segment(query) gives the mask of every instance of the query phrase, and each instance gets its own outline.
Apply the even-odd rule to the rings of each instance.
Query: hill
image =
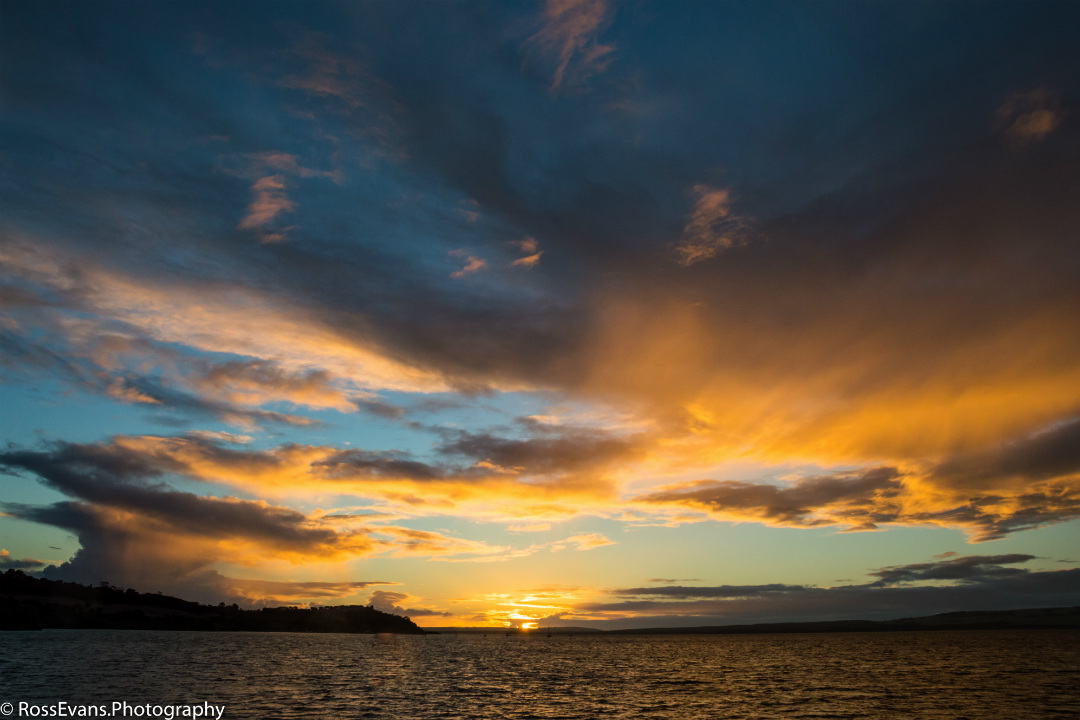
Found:
[[[128,629],[368,633],[395,633],[424,634],[409,618],[378,611],[370,606],[340,606],[311,608],[281,607],[246,610],[234,605],[205,605],[160,594],[140,593],[132,589],[121,589],[104,583],[97,587],[33,577],[17,570],[0,573],[0,630],[28,630],[50,628],[93,629]]]

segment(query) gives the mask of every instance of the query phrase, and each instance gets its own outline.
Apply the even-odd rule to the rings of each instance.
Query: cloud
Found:
[[[508,525],[506,529],[507,532],[516,533],[541,532],[547,531],[551,529],[552,523],[520,523]]]
[[[528,267],[532,267],[538,264],[543,252],[541,251],[529,256],[523,257],[510,262],[512,266]]]
[[[533,267],[538,264],[543,252],[538,249],[538,244],[535,238],[528,237],[522,240],[510,241],[510,244],[515,246],[525,255],[511,262],[511,267]]]
[[[455,279],[479,272],[487,267],[487,262],[485,259],[470,255],[466,259],[464,267],[457,271],[451,273],[450,277]]]
[[[129,491],[112,503],[60,502],[38,507],[6,502],[1,508],[8,516],[68,530],[78,537],[81,547],[69,561],[44,568],[43,574],[50,578],[93,584],[103,581],[150,591],[157,590],[204,602],[258,602],[260,589],[220,573],[215,567],[244,567],[249,573],[281,561],[291,566],[359,556],[376,546],[359,535],[345,536],[314,526],[293,510],[214,498],[192,500],[177,492],[145,490],[138,499]],[[281,588],[266,587],[268,600]],[[184,516],[192,510],[207,513],[200,517]]]
[[[966,582],[973,582],[996,578],[1010,577],[1027,573],[1027,569],[1002,567],[1005,565],[1023,563],[1037,558],[1033,555],[1015,554],[957,557],[930,563],[922,563],[887,567],[871,572],[870,575],[880,578],[877,584],[885,585],[928,580],[958,580]]]
[[[409,607],[400,606],[409,602],[414,602],[415,598],[406,593],[378,590],[371,592],[368,603],[375,609],[384,612],[413,618],[426,617],[452,617],[454,613],[423,608]]]
[[[693,582],[699,580],[696,578],[679,579],[675,578],[649,578],[645,582],[654,583],[669,584],[682,581],[688,581]]]
[[[265,360],[250,360],[208,363],[186,379],[186,384],[195,388],[202,394],[221,398],[231,403],[256,406],[274,402],[283,401],[314,408],[330,408],[345,412],[356,410],[358,406],[350,394],[334,384],[334,379],[325,369],[291,372],[272,362]]]
[[[645,27],[636,8],[619,12],[619,76],[582,94],[615,55],[605,34],[616,8],[605,3],[550,3],[525,48],[511,47],[521,7],[469,14],[454,4],[433,6],[420,22],[407,5],[320,6],[231,28],[208,10],[178,13],[138,42],[121,31],[149,11],[76,8],[43,24],[29,4],[0,29],[20,79],[4,97],[13,115],[34,120],[3,127],[3,165],[11,178],[1,215],[0,367],[18,395],[93,392],[159,423],[228,418],[246,431],[315,432],[311,410],[362,410],[392,421],[404,412],[380,398],[400,393],[456,395],[468,409],[422,418],[434,405],[405,399],[413,423],[394,430],[414,455],[379,446],[336,464],[319,464],[343,450],[298,435],[234,455],[191,438],[122,440],[124,452],[177,464],[185,482],[226,483],[246,498],[349,492],[396,517],[451,512],[521,524],[550,523],[585,513],[624,518],[624,501],[668,492],[663,502],[634,502],[637,521],[681,522],[691,518],[847,529],[928,525],[962,528],[978,540],[1075,518],[1080,484],[1066,453],[1026,439],[1076,418],[1080,396],[1080,294],[1075,253],[1076,126],[1055,90],[1011,96],[1001,78],[1060,78],[1074,12],[1058,5],[961,12],[967,33],[957,37],[944,17],[927,12],[892,44],[861,43],[890,11],[822,22],[794,40],[758,9],[714,23],[699,12],[664,11]],[[584,436],[492,427],[489,413],[528,414],[541,402],[581,406],[619,437],[646,433],[613,450]],[[482,282],[452,282],[445,252],[459,246],[502,266],[540,253],[543,241],[545,272],[484,272]],[[228,63],[174,63],[207,26],[226,36],[197,44],[227,54]],[[836,495],[788,477],[791,467],[836,480]],[[736,486],[724,469],[743,461],[762,467],[759,479]],[[897,469],[887,487],[858,486],[856,478],[880,468]],[[457,422],[460,431],[429,452],[434,423]],[[249,238],[285,240],[287,221],[302,229],[304,242],[256,245]],[[349,416],[338,431],[363,435],[365,416]],[[106,32],[117,41],[93,46],[67,40]],[[996,137],[1031,151],[1007,153],[987,136],[990,121]],[[399,142],[393,157],[378,151],[387,137]],[[522,75],[522,53],[543,78]],[[85,68],[97,68],[99,83],[83,83]],[[927,72],[945,83],[927,95]],[[857,54],[866,73],[840,60]],[[918,68],[894,59],[918,55]]]
[[[584,622],[600,627],[687,626],[795,621],[817,621],[851,619],[887,619],[964,610],[998,610],[1075,604],[1080,598],[1080,570],[1040,571],[1002,567],[1034,559],[1029,555],[1012,554],[996,556],[966,556],[943,562],[925,563],[879,569],[869,574],[879,579],[865,584],[823,588],[800,585],[768,584],[764,585],[697,587],[678,586],[613,589],[609,594],[621,599],[570,603],[551,620],[570,625]]]
[[[303,178],[329,178],[340,185],[344,180],[341,170],[329,171],[306,167],[301,164],[298,156],[294,154],[271,151],[270,152],[256,153],[248,156],[254,166],[271,168]]]
[[[64,373],[81,383],[98,383],[103,393],[111,380],[97,381],[99,375],[127,368],[127,375],[141,375],[145,366],[162,368],[175,383],[192,390],[206,390],[220,406],[219,389],[231,389],[252,399],[279,400],[345,409],[355,393],[348,393],[341,387],[431,391],[447,389],[441,374],[398,362],[364,341],[288,302],[274,292],[194,280],[159,283],[142,274],[115,270],[39,243],[8,243],[0,257],[5,273],[31,284],[40,295],[55,298],[48,311],[23,318],[27,328],[0,343],[0,351],[61,365]],[[33,331],[33,341],[19,337]]]
[[[401,452],[377,452],[354,449],[337,452],[312,464],[316,468],[326,468],[329,477],[365,476],[392,479],[405,479],[421,481],[445,479],[448,474],[445,470],[430,464],[410,459]]]
[[[606,0],[546,0],[541,29],[527,41],[529,45],[538,49],[541,54],[554,63],[555,67],[550,87],[552,92],[556,93],[568,87],[580,87],[591,77],[605,71],[610,63],[615,49],[614,45],[598,43],[598,36],[611,21],[611,11]]]
[[[748,235],[748,225],[746,220],[734,214],[731,209],[730,189],[715,188],[705,185],[694,185],[693,190],[697,198],[689,220],[683,230],[681,241],[675,248],[679,264],[689,266],[715,256],[721,252],[746,243]]]
[[[139,403],[155,405],[160,405],[161,401],[158,399],[138,390],[122,378],[115,378],[105,387],[105,393],[107,396],[125,403]]]
[[[695,481],[681,484],[637,498],[642,503],[673,503],[702,508],[718,517],[734,520],[752,519],[770,524],[804,527],[848,522],[870,530],[877,521],[889,521],[894,515],[882,511],[902,488],[899,472],[894,468],[882,467],[860,473],[855,472],[801,479],[786,487],[765,483],[753,483],[738,481]]]
[[[557,432],[548,431],[525,439],[509,438],[494,434],[461,432],[450,434],[439,450],[446,455],[463,455],[496,467],[536,475],[564,474],[598,469],[615,462],[630,460],[640,453],[640,437],[625,436],[605,431],[579,427],[557,427]]]
[[[111,446],[54,444],[46,451],[9,450],[0,454],[0,464],[9,471],[30,470],[52,488],[88,504],[64,503],[45,509],[11,505],[6,511],[15,516],[81,531],[96,530],[100,540],[152,531],[159,535],[171,535],[211,549],[216,561],[248,564],[276,558],[291,562],[337,560],[388,551],[406,554],[467,554],[500,552],[503,548],[420,530],[391,526],[338,528],[334,516],[322,517],[259,501],[203,496],[176,491],[160,483],[147,483],[170,473],[189,473],[182,455],[170,456],[159,451],[169,449],[165,444],[157,445],[158,453],[139,453],[140,442],[137,438]],[[221,464],[244,462],[245,453],[216,449]],[[213,446],[189,440],[173,443],[173,450],[196,447],[208,450]],[[85,553],[106,552],[106,548],[92,546],[80,535]],[[270,471],[275,461],[265,458],[261,466]],[[79,555],[71,563],[79,565]]]
[[[193,430],[185,433],[185,437],[189,437],[198,441],[215,442],[220,442],[243,445],[251,442],[253,437],[246,435],[242,435],[220,431]]]
[[[613,590],[612,594],[623,596],[654,596],[677,599],[706,598],[737,598],[756,597],[773,593],[801,592],[806,590],[806,586],[777,584],[743,586],[729,585],[710,587],[696,587],[674,586],[627,588]]]
[[[325,47],[329,37],[308,31],[289,49],[290,53],[301,60],[304,65],[302,71],[283,75],[277,82],[282,87],[300,90],[316,95],[338,99],[353,108],[363,106],[370,92],[368,88],[372,76],[369,70],[357,57],[334,52]]]
[[[1070,421],[1036,434],[993,448],[970,453],[960,453],[926,470],[913,467],[906,473],[887,467],[804,478],[785,485],[768,482],[722,481],[705,480],[685,482],[634,498],[635,503],[702,509],[717,519],[737,522],[750,521],[789,527],[839,526],[851,531],[875,530],[885,525],[935,525],[960,528],[968,533],[972,542],[984,542],[1001,538],[1011,533],[1067,521],[1080,515],[1080,488],[1075,479],[1080,463],[1075,450],[1076,422]]]
[[[376,451],[287,443],[268,450],[232,446],[231,441],[189,434],[175,437],[148,436],[116,436],[108,442],[88,444],[50,443],[42,451],[9,450],[7,463],[29,469],[52,469],[76,476],[88,475],[105,479],[121,477],[127,482],[144,482],[174,474],[195,481],[229,485],[247,493],[283,498],[303,497],[311,493],[351,494],[379,501],[379,510],[401,518],[454,512],[499,522],[550,521],[602,510],[612,498],[610,482],[595,476],[549,468],[550,476],[539,478],[472,465],[431,464],[397,451]],[[387,542],[413,543],[411,538],[385,537]]]
[[[355,596],[361,591],[376,585],[392,585],[397,584],[380,581],[286,581],[243,579],[220,576],[223,595],[231,598],[240,597],[247,601],[243,604],[272,606],[287,604],[322,602]]]
[[[534,237],[527,237],[523,239],[510,241],[508,244],[515,246],[525,255],[531,255],[538,252],[538,243]]]
[[[551,544],[550,547],[552,552],[564,549],[572,548],[578,551],[583,551],[616,544],[616,543],[600,533],[581,533]]]
[[[379,554],[432,557],[489,556],[506,552],[507,548],[433,532],[371,522],[382,519],[374,514],[351,515],[306,513],[262,501],[198,495],[173,489],[160,480],[167,475],[189,473],[180,457],[159,452],[136,452],[151,447],[134,437],[110,446],[55,443],[43,451],[9,450],[0,453],[0,467],[9,473],[30,471],[49,487],[75,500],[40,506],[4,502],[2,509],[7,516],[67,529],[78,536],[82,548],[68,562],[45,569],[48,576],[95,583],[104,578],[142,587],[152,585],[207,597],[225,595],[252,604],[301,598],[309,600],[350,595],[372,583],[295,583],[238,580],[218,572],[221,567],[263,568],[276,564],[338,564],[354,558]],[[222,463],[241,463],[245,452],[215,448]],[[214,446],[190,439],[173,441],[173,449]],[[596,538],[572,538],[573,542],[583,546]],[[272,471],[274,461],[264,461],[263,468]]]
[[[285,179],[283,175],[272,175],[258,179],[251,188],[254,199],[247,209],[247,213],[238,225],[238,229],[255,229],[269,225],[281,213],[294,211],[296,206],[286,192]]]
[[[257,174],[257,178],[250,188],[254,198],[237,227],[241,230],[267,230],[282,213],[294,213],[298,206],[289,195],[286,180],[286,174],[301,178],[327,178],[340,185],[344,180],[343,172],[339,168],[332,171],[319,170],[303,166],[296,154],[273,151],[244,155],[244,167],[234,173],[244,175]],[[262,232],[260,238],[262,243],[279,243],[286,239],[285,231],[292,228],[283,228],[275,232]]]
[[[294,562],[309,559],[370,554],[381,547],[370,539],[365,532],[340,532],[314,521],[293,509],[233,497],[219,498],[172,490],[162,485],[146,486],[132,482],[138,478],[159,475],[162,471],[116,453],[85,454],[85,448],[60,447],[54,453],[10,450],[0,454],[0,465],[10,469],[30,470],[56,491],[92,504],[85,511],[101,522],[136,520],[177,535],[220,542],[224,545],[250,546]],[[13,514],[33,519],[33,512],[23,508]]]
[[[0,549],[0,571],[12,570],[40,570],[47,562],[29,558],[17,559],[13,558],[8,550],[4,549]]]
[[[409,528],[388,526],[381,526],[376,530],[380,535],[390,538],[394,546],[393,552],[394,556],[417,555],[430,557],[439,556],[456,556],[467,555],[484,557],[504,552],[507,548],[503,546],[493,546],[486,543],[448,536],[440,533]]]
[[[1040,141],[1059,127],[1064,117],[1064,111],[1060,109],[1060,99],[1058,94],[1047,88],[1039,88],[1026,93],[1019,93],[1009,98],[996,112],[996,129],[1014,142],[1021,144]]]
[[[934,479],[949,486],[982,489],[1016,487],[1032,488],[1037,483],[1080,474],[1080,416],[1060,421],[1022,437],[992,447],[954,455],[935,466],[932,471]]]

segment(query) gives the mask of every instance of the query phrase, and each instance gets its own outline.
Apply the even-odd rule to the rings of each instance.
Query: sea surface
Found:
[[[989,631],[757,635],[526,636],[445,634],[432,636],[76,630],[0,633],[0,702],[13,702],[17,718],[19,701],[42,705],[63,700],[75,705],[125,703],[163,705],[210,703],[225,707],[224,718],[461,718],[679,718],[867,718],[1012,720],[1080,717],[1080,631]]]

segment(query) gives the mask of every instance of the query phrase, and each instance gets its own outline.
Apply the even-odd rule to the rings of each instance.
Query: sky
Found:
[[[244,606],[369,604],[430,626],[583,626],[611,628],[909,616],[948,611],[1080,605],[1080,44],[1080,5],[1072,2],[344,2],[0,2],[0,568]]]

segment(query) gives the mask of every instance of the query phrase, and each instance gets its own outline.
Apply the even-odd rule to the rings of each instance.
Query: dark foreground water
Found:
[[[41,706],[63,700],[73,704],[187,705],[206,701],[224,707],[225,718],[639,718],[921,718],[1006,720],[1080,717],[1080,631],[1013,631],[799,635],[714,636],[401,636],[54,630],[0,633],[0,702],[13,704],[16,718],[20,701]]]

